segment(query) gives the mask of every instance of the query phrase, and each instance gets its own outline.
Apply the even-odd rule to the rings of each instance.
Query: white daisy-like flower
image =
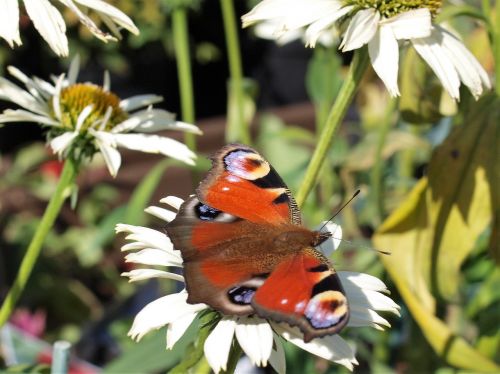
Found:
[[[120,28],[124,28],[134,34],[139,34],[139,30],[128,16],[115,7],[102,0],[60,0],[56,1],[42,0],[23,0],[25,10],[37,30],[58,56],[68,56],[68,41],[66,35],[66,24],[60,12],[52,3],[62,4],[72,11],[87,28],[97,37],[105,42],[112,40],[115,41],[120,38]],[[11,48],[22,44],[19,31],[19,20],[20,16],[19,7],[20,0],[2,0],[0,15],[0,36],[7,41]],[[94,11],[107,26],[113,35],[101,30],[86,13],[90,10]]]
[[[148,153],[159,153],[193,165],[196,155],[185,145],[177,140],[148,133],[164,130],[178,130],[198,134],[202,133],[196,126],[175,120],[175,115],[165,110],[152,108],[152,104],[162,101],[162,97],[150,94],[134,96],[123,100],[110,91],[109,74],[105,73],[103,87],[90,83],[76,83],[79,70],[79,58],[75,56],[67,73],[53,78],[52,84],[37,77],[29,77],[13,66],[8,67],[8,72],[25,85],[24,89],[0,76],[0,99],[12,102],[23,109],[6,109],[0,116],[0,123],[33,122],[40,124],[48,129],[48,141],[51,148],[62,158],[71,157],[77,161],[91,158],[97,151],[102,154],[111,175],[116,176],[121,163],[121,156],[116,147],[122,147]]]
[[[254,365],[263,366],[270,364],[279,374],[287,371],[282,341],[284,339],[313,354],[352,369],[357,362],[354,349],[338,334],[314,339],[305,344],[301,330],[283,323],[278,323],[253,316],[243,317],[223,316],[210,333],[204,344],[204,352],[208,362],[215,373],[225,370],[234,337]],[[137,315],[128,334],[137,341],[149,332],[167,325],[166,346],[170,350],[180,338],[199,313],[209,308],[204,304],[187,304],[187,291],[185,290],[164,296],[146,305]],[[351,312],[348,326],[353,327],[369,326],[382,330],[384,326],[391,326],[387,321],[375,311],[387,311],[399,315],[399,306],[385,294],[388,290],[381,280],[366,274],[340,271],[338,273],[347,296]],[[164,233],[149,228],[122,224],[118,224],[115,231],[128,233],[126,239],[130,241],[122,247],[122,251],[129,252],[125,257],[127,262],[149,266],[182,268],[183,262],[179,251],[174,249],[172,243]],[[164,278],[184,282],[184,278],[179,274],[155,268],[140,268],[123,274],[132,282],[155,278]],[[171,208],[148,207],[147,212],[167,222],[173,221],[183,200],[176,197],[170,196],[160,200]],[[328,251],[338,248],[341,236],[341,228],[337,225],[330,223],[326,229],[332,232],[335,238],[326,243],[320,248]]]
[[[367,45],[372,66],[385,85],[392,96],[399,96],[398,82],[399,52],[400,42],[408,41],[435,73],[450,96],[455,100],[459,100],[459,88],[461,83],[467,86],[475,98],[479,97],[485,88],[489,89],[491,84],[487,73],[472,54],[457,37],[439,25],[433,24],[432,19],[441,6],[441,0],[417,0],[410,5],[406,2],[399,0],[264,0],[242,17],[243,27],[262,22],[274,22],[276,26],[274,33],[278,38],[305,27],[306,45],[314,47],[318,39],[334,25],[345,20],[346,27],[340,47],[344,52],[354,50]]]

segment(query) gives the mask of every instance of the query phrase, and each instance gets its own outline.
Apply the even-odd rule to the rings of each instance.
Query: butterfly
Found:
[[[331,233],[312,231],[302,225],[300,211],[288,188],[272,166],[255,149],[239,144],[231,144],[223,147],[211,157],[212,167],[193,195],[182,204],[175,219],[168,224],[166,229],[175,249],[180,250],[184,263],[184,274],[188,296],[188,304],[204,303],[225,315],[257,315],[263,318],[296,326],[302,331],[305,343],[314,338],[337,333],[347,324],[349,317],[349,305],[338,276],[327,258],[315,248],[330,237]]]

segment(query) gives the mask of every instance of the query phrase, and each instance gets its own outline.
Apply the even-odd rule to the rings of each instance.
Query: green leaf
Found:
[[[314,53],[307,67],[306,80],[306,87],[309,96],[315,104],[325,102],[331,105],[342,85],[341,73],[342,64],[342,60],[334,48],[324,48],[318,47],[314,49]]]
[[[140,225],[144,223],[145,219],[145,215],[144,210],[149,203],[154,192],[164,174],[165,170],[166,169],[176,163],[176,161],[169,159],[164,159],[157,164],[144,178],[134,191],[128,204],[125,214],[125,221],[127,224]]]
[[[430,162],[428,177],[421,179],[407,199],[381,226],[374,237],[375,247],[391,250],[391,256],[383,257],[383,262],[420,327],[434,350],[451,364],[466,369],[491,372],[500,370],[500,368],[476,351],[435,316],[435,300],[428,288],[447,299],[456,299],[461,276],[460,267],[473,248],[478,237],[492,221],[494,196],[500,192],[490,183],[496,174],[495,153],[498,148],[498,134],[500,111],[499,99],[490,95],[471,105],[462,125],[456,127],[442,145],[438,147]]]

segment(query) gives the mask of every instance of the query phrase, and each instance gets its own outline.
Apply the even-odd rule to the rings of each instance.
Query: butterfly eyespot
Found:
[[[200,202],[194,206],[194,211],[196,216],[201,220],[206,221],[225,222],[227,223],[236,221],[238,218],[234,216],[211,207],[207,205]]]
[[[231,173],[241,178],[248,180],[256,180],[264,177],[268,175],[270,171],[270,166],[261,156],[254,152],[247,150],[237,149],[228,153],[224,158],[225,169]]]
[[[254,295],[256,291],[256,287],[251,287],[239,286],[233,288],[228,291],[228,296],[231,302],[238,305],[246,305],[250,304]]]

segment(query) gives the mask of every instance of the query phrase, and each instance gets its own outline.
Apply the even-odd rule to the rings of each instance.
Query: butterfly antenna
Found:
[[[342,205],[332,217],[327,221],[322,226],[319,231],[320,231],[325,227],[327,223],[331,221],[349,204],[360,192],[359,188],[348,201]],[[365,246],[361,246],[361,247],[374,250],[375,251],[385,255],[390,255],[391,253],[387,251],[375,249],[376,248]],[[343,241],[352,245],[354,245],[354,243],[345,239],[340,239]]]
[[[390,255],[391,253],[392,252],[377,249],[369,246],[360,245],[356,244],[351,241],[343,239],[340,239],[343,241],[353,246],[356,246],[361,248],[370,249],[375,251],[381,254],[386,255]]]
[[[332,217],[323,224],[319,231],[320,231],[325,227],[327,223],[331,221],[347,206],[360,192],[359,188],[348,201],[342,205]]]

